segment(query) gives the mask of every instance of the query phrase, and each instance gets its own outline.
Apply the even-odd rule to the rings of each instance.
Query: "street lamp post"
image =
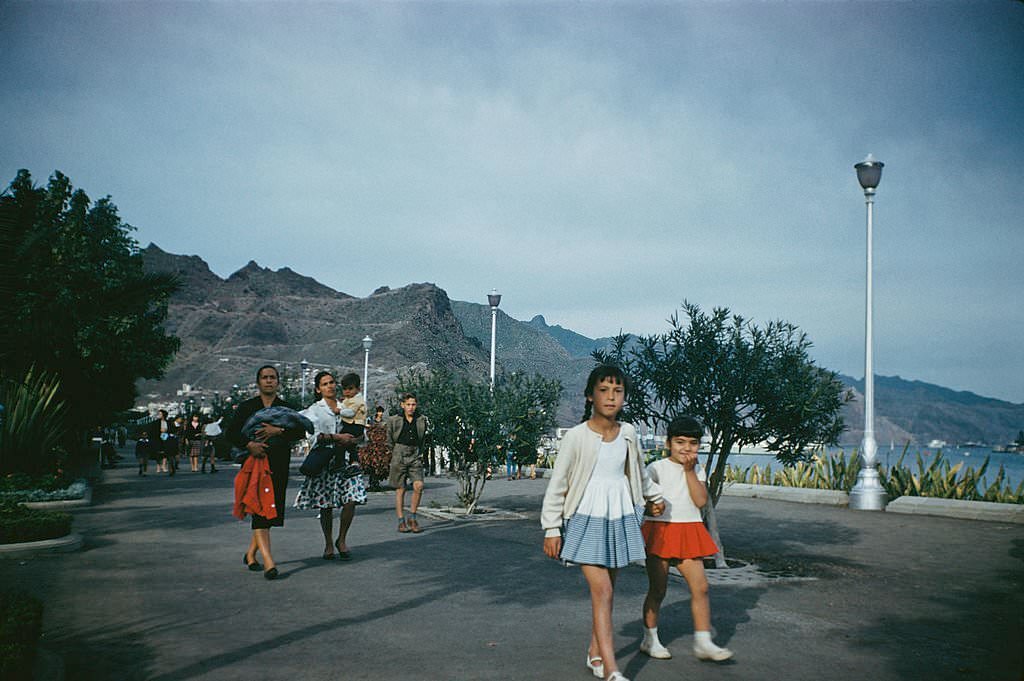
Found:
[[[306,405],[306,394],[307,374],[309,363],[304,359],[300,361],[301,373],[301,400],[303,409]]]
[[[497,311],[501,300],[501,296],[495,288],[487,295],[488,303],[491,309],[491,334],[490,357],[490,384],[493,391],[495,376],[495,358],[496,336],[496,325]]]
[[[879,182],[884,164],[869,154],[865,160],[855,165],[858,180],[864,192],[866,204],[866,304],[865,331],[865,375],[864,398],[865,421],[861,452],[861,466],[856,483],[849,495],[849,508],[857,510],[884,510],[887,502],[887,496],[880,482],[877,467],[877,446],[874,434],[873,332],[873,286],[872,282],[873,214],[874,195]]]
[[[369,353],[373,340],[368,334],[362,339],[362,343],[364,351],[364,365],[363,388],[363,392],[364,400],[367,404],[367,409],[369,409],[368,392],[368,359]]]

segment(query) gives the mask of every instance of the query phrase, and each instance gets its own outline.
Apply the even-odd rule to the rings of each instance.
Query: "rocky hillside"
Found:
[[[284,267],[274,272],[251,262],[225,280],[214,274],[200,257],[168,254],[152,244],[143,251],[148,270],[176,273],[183,286],[170,302],[168,330],[182,338],[182,347],[163,380],[140,385],[144,402],[150,396],[170,399],[183,383],[224,391],[233,384],[250,385],[254,368],[263,363],[279,363],[285,372],[297,377],[302,358],[314,366],[362,372],[363,354],[361,339],[368,334],[374,339],[370,357],[371,402],[389,395],[399,372],[416,365],[444,368],[485,381],[489,371],[491,311],[487,305],[450,300],[444,290],[430,283],[413,284],[394,290],[383,287],[364,299],[347,295]],[[896,377],[876,378],[876,438],[880,446],[910,442],[921,445],[938,438],[952,443],[972,441],[1002,443],[1011,441],[1024,426],[1024,406]],[[586,376],[593,365],[590,352],[606,345],[609,339],[591,339],[559,326],[551,326],[539,315],[527,322],[514,320],[499,309],[497,321],[497,355],[499,370],[522,371],[559,379],[563,385],[563,398],[558,417],[563,426],[577,422],[582,412],[582,393]],[[843,409],[848,430],[840,440],[846,445],[860,442],[863,422],[862,381],[841,377],[856,395]]]
[[[385,287],[362,299],[336,291],[286,268],[274,272],[251,262],[225,280],[215,275],[199,257],[170,255],[152,244],[143,251],[147,270],[176,273],[183,286],[170,302],[167,330],[181,338],[182,347],[163,380],[140,385],[141,396],[169,397],[185,383],[211,390],[250,384],[255,368],[262,363],[276,363],[297,376],[299,362],[305,358],[312,366],[362,371],[364,355],[361,339],[368,334],[374,339],[371,355],[371,399],[387,384],[393,384],[398,370],[419,364],[445,367],[458,372],[487,376],[489,355],[466,339],[446,293],[432,283],[412,284],[393,291]]]
[[[979,396],[968,391],[955,391],[936,385],[894,377],[875,376],[875,403],[876,439],[880,447],[892,443],[900,446],[909,441],[923,446],[932,440],[943,440],[950,443],[981,442],[992,444],[1010,443],[1024,426],[1024,405]],[[863,381],[841,376],[844,383],[854,390],[856,400],[845,407],[844,416],[848,429],[841,441],[852,443],[860,442],[863,432]]]

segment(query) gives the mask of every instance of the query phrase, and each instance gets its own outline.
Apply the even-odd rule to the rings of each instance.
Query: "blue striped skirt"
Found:
[[[597,565],[612,568],[621,568],[632,562],[644,561],[646,556],[641,528],[642,518],[642,509],[634,508],[633,513],[614,518],[588,515],[578,512],[572,515],[565,524],[563,535],[562,559],[571,563]]]

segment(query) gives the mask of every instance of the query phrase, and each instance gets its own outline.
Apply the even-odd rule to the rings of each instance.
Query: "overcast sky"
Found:
[[[110,194],[141,244],[202,257],[224,278],[252,260],[274,269],[286,266],[351,295],[365,296],[378,287],[433,281],[456,299],[483,303],[492,286],[503,294],[502,310],[523,321],[535,315],[590,336],[661,332],[684,298],[707,308],[725,306],[758,322],[787,319],[809,333],[819,364],[860,378],[864,372],[865,206],[853,167],[870,152],[885,163],[875,209],[875,370],[1024,403],[1024,199],[1024,3],[1011,0],[948,2],[551,2],[351,3],[0,2],[0,178],[5,186],[24,167],[41,183],[57,168],[95,199]]]

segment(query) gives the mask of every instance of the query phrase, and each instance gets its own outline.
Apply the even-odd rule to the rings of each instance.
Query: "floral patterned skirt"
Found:
[[[300,509],[340,508],[347,503],[365,504],[367,499],[367,488],[368,484],[365,475],[357,475],[353,477],[345,478],[341,472],[333,472],[326,470],[319,475],[312,477],[306,477],[295,500],[294,507]]]

